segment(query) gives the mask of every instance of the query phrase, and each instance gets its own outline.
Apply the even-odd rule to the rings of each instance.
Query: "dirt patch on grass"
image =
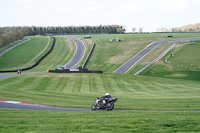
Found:
[[[173,74],[171,75],[166,75],[166,77],[187,77],[187,74]]]
[[[179,43],[175,45],[175,48],[179,48],[185,45],[186,44],[181,44]]]
[[[124,62],[132,57],[133,56],[130,56],[132,51],[128,51],[123,54],[121,55],[114,56],[108,59],[107,63],[114,64],[120,64],[124,63]]]
[[[107,63],[114,64],[121,64],[123,63],[134,56],[134,54],[138,53],[136,52],[141,50],[139,50],[140,48],[141,47],[136,44],[138,43],[132,42],[128,42],[128,43],[124,45],[124,44],[117,43],[114,45],[118,45],[119,48],[117,49],[120,49],[121,53],[120,51],[120,54],[117,55],[112,57],[107,60]]]
[[[85,45],[89,45],[93,44],[92,40],[90,39],[84,39],[81,41],[83,41]]]
[[[67,44],[69,45],[70,50],[71,52],[74,48],[74,44],[70,39],[66,39]]]
[[[122,64],[123,63],[125,58],[127,57],[125,56],[114,56],[110,58],[107,62],[111,64]]]

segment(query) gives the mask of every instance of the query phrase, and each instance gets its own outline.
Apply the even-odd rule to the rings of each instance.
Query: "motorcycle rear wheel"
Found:
[[[114,107],[114,103],[110,103],[111,105],[111,106],[106,108],[107,111],[111,111]]]

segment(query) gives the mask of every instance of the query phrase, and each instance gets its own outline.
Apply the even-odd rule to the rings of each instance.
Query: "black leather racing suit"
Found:
[[[100,96],[100,101],[102,104],[104,99],[106,102],[107,103],[110,97],[111,98],[113,97],[110,95],[106,95],[101,97]]]

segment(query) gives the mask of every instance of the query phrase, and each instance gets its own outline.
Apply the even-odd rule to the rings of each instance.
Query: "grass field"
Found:
[[[65,112],[43,111],[7,110],[1,110],[0,117],[1,117],[0,122],[0,128],[2,133],[7,132],[13,132],[11,133],[19,132],[43,132],[47,133],[52,132],[70,132],[68,133],[75,132],[103,132],[116,133],[127,132],[125,133],[134,132],[156,133],[165,132],[179,132],[183,133],[188,132],[200,132],[200,120],[199,113],[166,113],[134,112],[101,112],[103,111],[97,112]]]
[[[105,74],[57,74],[42,72],[48,69],[55,69],[57,65],[62,65],[67,63],[73,57],[75,50],[75,45],[65,38],[56,37],[56,44],[54,49],[51,54],[46,57],[37,67],[28,72],[34,72],[39,71],[44,73],[22,75],[0,79],[0,100],[4,100],[24,102],[35,104],[58,107],[85,108],[89,109],[95,101],[95,98],[104,95],[107,91],[114,97],[119,98],[115,105],[114,110],[177,110],[179,111],[184,110],[189,111],[200,110],[200,87],[200,83],[198,79],[198,71],[195,71],[171,65],[165,63],[165,58],[170,55],[167,55],[160,61],[149,68],[141,75],[134,76],[133,73],[161,53],[171,44],[166,44],[158,47],[141,60],[138,65],[133,67],[127,74],[117,74],[111,73],[116,69],[134,55],[150,43],[159,40],[164,40],[169,38],[162,38],[162,34],[131,34],[129,35],[92,35],[92,40],[96,45],[94,52],[86,67],[93,70],[103,70]],[[200,126],[199,113],[186,112],[184,113],[150,112],[118,112],[114,111],[110,112],[68,112],[46,111],[8,110],[0,109],[0,131],[3,132],[105,132],[103,131],[113,132],[200,132]],[[194,51],[198,49],[198,42],[193,46],[186,49],[187,45],[178,45],[180,49],[178,49],[174,59],[170,59],[171,62],[181,61],[182,54],[188,51]],[[189,38],[198,37],[200,33],[172,34],[175,38]],[[176,74],[181,71],[189,74],[192,78],[169,77],[165,75]],[[109,39],[118,37],[123,41],[119,42],[110,43]],[[88,46],[86,48],[88,52],[91,46],[90,40],[84,43]],[[198,64],[198,57],[195,57],[193,63],[196,67]],[[81,38],[82,36],[74,36]]]
[[[194,41],[195,43],[195,45],[182,44],[178,44],[177,43],[177,47],[176,47],[171,51],[175,56],[172,58],[170,58],[167,60],[173,63],[176,63],[181,65],[182,64],[183,66],[187,66],[189,68],[197,70],[200,70],[200,58],[199,60],[200,54],[199,50],[200,48],[200,41]],[[174,51],[176,50],[177,52],[175,53]],[[182,45],[180,46],[178,46],[178,45]]]
[[[173,35],[173,38],[164,38],[163,39],[162,34],[156,33],[158,34],[126,34],[106,35],[92,35],[92,40],[96,45],[96,46],[93,53],[91,58],[86,67],[92,70],[102,70],[107,73],[111,73],[121,66],[124,63],[140,51],[149,44],[155,41],[164,40],[182,39],[187,38],[185,39],[194,38],[198,38],[200,35],[199,33],[170,33],[168,34]],[[112,42],[114,43],[109,42],[110,39],[115,38],[116,40],[117,36],[121,41],[122,42]],[[134,70],[139,68],[135,67],[128,73],[133,73]],[[78,36],[73,36],[75,37],[82,38],[85,36],[76,35]],[[140,67],[142,66],[137,66]]]
[[[169,43],[165,43],[161,45],[160,45],[154,49],[144,57],[130,69],[127,73],[128,74],[134,74],[141,69],[146,65],[158,57],[167,49],[174,43],[171,42]]]
[[[199,101],[200,103],[199,87],[200,83],[194,81],[176,80],[164,78],[154,78],[141,76],[137,76],[116,74],[102,74],[104,75],[96,74],[57,74],[42,73],[38,74],[24,75],[2,79],[0,81],[0,99],[7,100],[25,102],[44,105],[61,107],[80,108],[90,108],[94,102],[95,98],[103,95],[108,92],[114,97],[120,98],[116,104],[115,109],[136,110],[200,110]]]
[[[37,58],[35,60],[34,57],[35,57],[47,46],[48,42],[48,38],[46,37],[31,37],[31,40],[22,44],[6,53],[2,56],[0,58],[0,70],[10,70],[23,68],[28,67],[34,64],[39,58],[40,57],[45,54],[45,53],[51,46],[50,44],[46,51]]]
[[[27,40],[26,36],[25,38],[24,38],[21,40],[16,41],[11,43],[10,44],[5,46],[1,48],[0,49],[0,53],[13,46],[25,40]]]
[[[68,39],[59,37],[56,37],[56,41],[55,46],[52,52],[45,58],[43,60],[39,65],[32,69],[26,72],[38,72],[38,71],[40,72],[45,71],[49,69],[49,70],[53,70],[57,68],[57,65],[64,65],[68,62],[70,61],[73,56],[75,52],[76,48],[74,43]]]
[[[199,51],[200,45],[200,41],[194,41],[197,43],[194,45],[189,45],[186,43],[177,43],[176,45],[163,59],[158,62],[154,64],[142,73],[142,75],[155,76],[162,77],[177,78],[195,80],[199,81],[200,79],[200,65],[199,61],[200,55]],[[171,53],[175,55],[174,56],[173,58],[169,58]],[[175,51],[176,49],[176,53]]]
[[[60,37],[56,37],[56,41],[55,46],[53,50],[50,55],[49,55],[36,67],[28,71],[29,72],[44,71],[49,70],[53,70],[57,68],[57,65],[64,65],[68,63],[72,58],[74,55],[76,50],[76,46],[75,46],[74,42],[67,38]],[[91,41],[83,40],[86,50],[85,54],[81,61],[76,65],[78,65],[82,66],[84,62],[87,57],[92,46],[93,45],[89,42]]]

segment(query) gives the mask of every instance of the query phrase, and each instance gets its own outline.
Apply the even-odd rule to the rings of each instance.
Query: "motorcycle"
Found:
[[[102,99],[98,98],[96,98],[96,102],[91,106],[91,110],[94,110],[92,111],[97,110],[105,110],[110,111],[114,108],[114,104],[117,100],[119,98],[110,98],[107,100]]]

